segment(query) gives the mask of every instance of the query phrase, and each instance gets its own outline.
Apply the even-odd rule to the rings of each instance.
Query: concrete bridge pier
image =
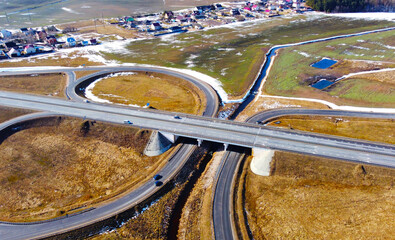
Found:
[[[224,147],[225,152],[228,148],[229,144],[225,143],[224,144],[223,143]]]
[[[145,148],[144,153],[147,156],[156,156],[160,155],[168,150],[174,144],[178,137],[170,133],[164,132],[160,132],[156,130],[152,132],[150,139]]]
[[[274,155],[275,151],[270,149],[262,148],[253,148],[252,150],[252,154],[253,158],[251,162],[250,167],[252,172],[258,175],[265,176],[269,176],[270,174],[270,164]]]

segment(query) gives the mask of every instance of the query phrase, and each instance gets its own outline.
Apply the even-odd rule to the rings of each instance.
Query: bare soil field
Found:
[[[267,124],[271,126],[281,127],[285,128],[320,133],[340,136],[345,137],[354,138],[387,143],[391,144],[395,144],[395,121],[391,119],[366,119],[362,118],[340,117],[304,116],[286,116],[273,120]]]
[[[66,85],[67,77],[64,73],[52,73],[50,74],[38,74],[26,75],[4,76],[0,76],[0,88],[1,90],[17,92],[36,94],[43,95],[60,97],[65,98],[65,93],[64,93]]]
[[[394,187],[395,171],[391,169],[350,163],[284,152],[276,152],[271,165],[271,176],[264,177],[253,174],[248,166],[245,187],[245,210],[247,211],[248,223],[253,235],[254,239],[392,239],[395,226],[393,219],[395,212],[395,192]]]
[[[150,132],[145,130],[101,123],[94,123],[75,119],[67,118],[62,120],[42,120],[38,123],[41,127],[35,127],[18,132],[6,139],[0,146],[1,163],[0,172],[0,215],[2,221],[29,221],[47,219],[75,212],[101,203],[137,186],[146,179],[151,177],[165,162],[170,151],[158,157],[148,157],[143,155],[143,150],[150,136]]]
[[[145,106],[148,102],[152,108],[161,110],[187,113],[194,114],[198,114],[203,112],[206,105],[204,96],[200,90],[192,84],[184,80],[167,75],[155,73],[140,72],[132,75],[112,77],[98,81],[92,91],[94,95],[115,103],[140,105],[138,106]]]
[[[16,117],[31,113],[33,113],[33,111],[25,109],[12,108],[8,107],[0,106],[0,123],[1,123]]]

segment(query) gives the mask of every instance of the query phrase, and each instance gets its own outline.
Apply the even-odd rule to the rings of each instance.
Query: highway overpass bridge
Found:
[[[391,167],[395,167],[395,147],[392,145],[324,135],[267,127],[249,123],[241,123],[232,121],[182,114],[177,114],[166,112],[154,110],[107,105],[72,101],[39,96],[6,92],[0,92],[0,101],[1,105],[51,112],[63,115],[119,124],[124,124],[125,120],[130,121],[133,126],[161,131],[184,137],[193,138],[199,141],[209,141],[244,147],[251,148],[265,148],[288,151],[352,161]]]

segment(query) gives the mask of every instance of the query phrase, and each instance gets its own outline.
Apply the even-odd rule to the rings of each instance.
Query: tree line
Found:
[[[306,4],[316,11],[335,12],[349,12],[370,11],[393,11],[395,7],[395,4],[393,0],[306,0]]]

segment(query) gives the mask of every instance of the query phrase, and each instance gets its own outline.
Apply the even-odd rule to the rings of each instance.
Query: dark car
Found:
[[[175,118],[173,119],[181,119],[181,117],[177,115],[173,117]]]
[[[153,178],[154,180],[158,180],[162,178],[162,176],[158,174],[156,174]]]
[[[155,181],[155,186],[161,186],[163,183],[160,181]]]

